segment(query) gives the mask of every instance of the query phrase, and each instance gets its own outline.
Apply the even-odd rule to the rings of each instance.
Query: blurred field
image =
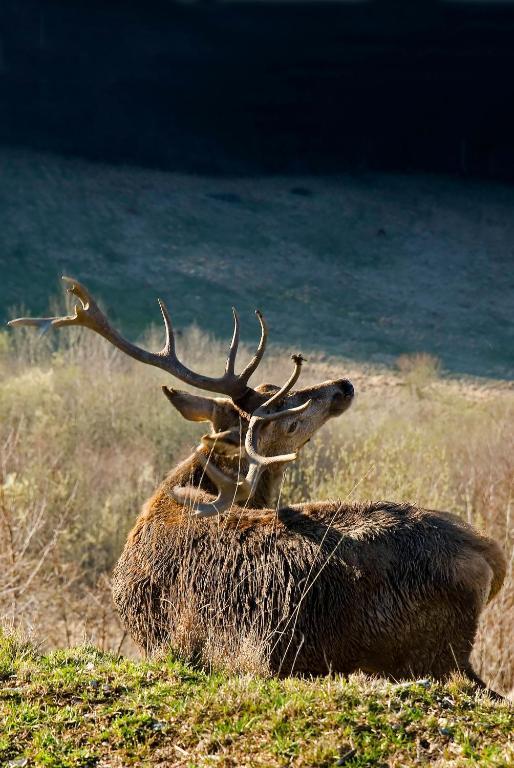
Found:
[[[446,370],[504,378],[514,378],[514,191],[506,186],[433,176],[370,174],[336,176],[235,178],[182,175],[121,166],[115,167],[36,153],[1,149],[0,156],[0,322],[8,318],[10,307],[25,305],[34,315],[46,311],[49,296],[59,294],[58,275],[67,273],[86,284],[103,301],[119,326],[134,337],[143,333],[151,319],[159,320],[156,296],[166,299],[178,328],[193,323],[223,339],[230,331],[230,304],[237,306],[245,319],[245,333],[258,335],[258,324],[246,319],[256,306],[261,308],[272,326],[274,343],[300,345],[304,353],[320,349],[334,355],[392,365],[397,355],[428,352],[440,358]]]
[[[111,607],[109,574],[141,505],[167,471],[194,446],[206,427],[181,420],[162,395],[158,384],[169,383],[169,376],[126,359],[101,339],[77,330],[40,338],[31,329],[0,333],[0,615],[4,623],[32,633],[48,647],[74,645],[87,639],[102,649],[133,653]],[[423,506],[454,511],[504,544],[510,560],[508,579],[499,597],[488,607],[483,618],[475,652],[476,667],[492,687],[507,692],[514,683],[512,640],[514,633],[514,581],[512,572],[514,476],[514,389],[508,382],[441,377],[437,360],[427,355],[400,358],[395,368],[379,368],[311,355],[302,376],[305,384],[335,376],[350,376],[358,394],[350,412],[328,424],[304,450],[300,462],[288,471],[282,501],[322,498],[407,500]],[[192,327],[181,336],[180,349],[189,364],[206,373],[220,372],[224,360],[222,344]],[[290,372],[289,353],[273,347],[259,371],[259,379],[281,384]],[[154,332],[145,342],[154,349],[160,345]]]

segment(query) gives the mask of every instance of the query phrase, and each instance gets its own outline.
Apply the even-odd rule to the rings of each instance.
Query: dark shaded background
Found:
[[[357,169],[448,172],[507,180],[514,179],[514,3],[453,3],[419,0],[348,3],[243,2],[178,4],[165,0],[125,2],[114,0],[2,0],[0,6],[0,143],[114,161],[205,173],[326,172]]]

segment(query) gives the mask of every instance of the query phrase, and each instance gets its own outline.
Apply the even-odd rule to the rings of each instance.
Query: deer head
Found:
[[[218,495],[214,502],[200,505],[194,513],[204,516],[223,512],[235,501],[252,501],[255,506],[264,506],[269,503],[270,486],[282,477],[284,465],[295,459],[298,451],[329,418],[340,415],[350,406],[354,393],[352,384],[346,379],[324,382],[313,387],[292,390],[300,374],[303,358],[299,355],[293,356],[294,370],[289,380],[281,387],[267,383],[254,388],[247,383],[263,358],[268,336],[267,326],[261,312],[256,312],[261,328],[261,337],[255,354],[240,374],[236,374],[235,365],[239,342],[239,318],[234,308],[234,329],[223,376],[211,377],[197,373],[186,367],[177,357],[171,318],[163,301],[159,300],[166,336],[163,350],[155,353],[142,349],[122,337],[111,325],[86,288],[73,278],[62,277],[69,290],[80,302],[71,316],[36,318],[17,318],[8,323],[12,326],[26,325],[38,327],[44,331],[53,327],[82,326],[98,333],[127,355],[141,362],[155,366],[193,387],[215,393],[224,397],[208,397],[164,387],[164,393],[173,406],[188,420],[210,422],[213,431],[203,437],[195,456],[208,478],[218,489]],[[175,488],[173,494],[180,503],[195,497],[191,488]],[[264,478],[269,492],[258,492]],[[241,472],[247,474],[241,480]]]
[[[254,410],[249,420],[243,447],[240,436],[234,428],[204,436],[197,451],[198,459],[210,479],[218,489],[218,495],[214,501],[202,504],[198,488],[175,486],[172,490],[173,497],[182,504],[195,501],[196,508],[195,516],[207,517],[226,511],[236,502],[246,502],[254,495],[263,472],[268,468],[283,465],[296,459],[297,449],[291,453],[276,454],[277,447],[285,444],[289,449],[293,443],[298,448],[308,440],[315,429],[310,416],[303,416],[311,409],[312,399],[308,399],[298,406],[281,407],[286,397],[299,377],[303,358],[299,355],[293,355],[295,370],[287,382],[261,405]],[[244,457],[248,466],[247,476],[243,479],[226,474],[202,452],[204,447],[219,455]],[[266,450],[267,456],[260,452]]]

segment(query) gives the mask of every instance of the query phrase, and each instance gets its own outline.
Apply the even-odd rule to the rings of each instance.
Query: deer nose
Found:
[[[337,382],[337,385],[346,399],[351,399],[354,395],[354,388],[351,382],[346,379]]]

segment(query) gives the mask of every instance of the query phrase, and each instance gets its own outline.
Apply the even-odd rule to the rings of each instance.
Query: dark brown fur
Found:
[[[330,671],[348,674],[356,669],[397,678],[426,675],[442,678],[459,669],[476,679],[469,660],[480,612],[502,585],[506,564],[499,546],[453,515],[386,502],[351,504],[336,501],[301,504],[279,509],[244,510],[236,507],[223,518],[191,519],[183,508],[171,499],[169,491],[174,484],[199,475],[193,459],[189,459],[167,478],[144,509],[129,537],[114,573],[113,594],[119,613],[135,641],[149,654],[169,645],[183,646],[184,626],[188,634],[188,651],[198,653],[213,635],[220,634],[229,649],[246,636],[260,646],[272,672],[322,675]]]

